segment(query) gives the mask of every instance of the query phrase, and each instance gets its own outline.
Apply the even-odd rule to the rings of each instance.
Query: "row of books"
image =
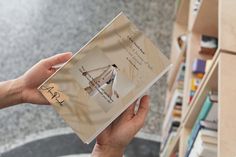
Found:
[[[175,142],[175,138],[177,134],[177,132],[173,131],[169,134],[169,137],[165,145],[165,147],[161,148],[161,157],[169,157],[168,154],[171,150],[172,151],[170,146]]]
[[[161,153],[163,157],[167,154],[169,147],[168,147],[174,140],[181,122],[182,105],[183,99],[183,87],[184,83],[185,67],[185,61],[183,60],[180,64],[172,89],[171,93],[169,100],[167,100],[166,105],[166,110],[162,127],[162,138]],[[186,49],[187,37],[186,35],[182,35],[177,38],[176,42],[180,51],[185,51]]]
[[[180,65],[180,69],[177,75],[176,81],[175,90],[168,104],[168,109],[165,116],[162,127],[162,142],[161,151],[163,155],[164,153],[168,151],[168,147],[172,141],[173,141],[175,137],[181,122],[182,105],[183,99],[183,87],[185,64]]]
[[[179,91],[181,94],[183,91],[184,82],[185,68],[185,62],[182,62],[180,65],[176,78],[174,82],[174,84],[172,88],[173,92],[173,94],[171,94],[169,98],[167,98],[166,103],[165,110],[168,110],[172,107],[170,107],[172,103],[171,102],[172,99],[176,92],[174,91]],[[172,93],[172,91],[170,92]]]
[[[176,90],[174,93],[170,103],[170,107],[167,113],[166,113],[164,121],[162,127],[162,143],[161,150],[164,151],[164,149],[170,139],[171,136],[175,135],[178,130],[179,126],[180,126],[181,118],[182,107],[183,93],[181,90],[177,89]]]
[[[185,157],[213,157],[217,156],[217,138],[218,118],[218,97],[217,92],[210,92],[208,96],[206,98],[199,114],[188,139],[188,143],[186,152]]]
[[[195,93],[199,86],[204,75],[209,69],[212,63],[212,61],[211,59],[207,60],[199,59],[201,58],[197,58],[193,61],[192,68],[192,74],[191,84],[191,88],[189,96],[189,104],[190,104]],[[202,35],[201,40],[201,47],[199,53],[199,54],[204,55],[209,55],[213,57],[216,51],[218,46],[218,42],[217,38],[204,35]]]
[[[206,71],[206,65],[207,61],[200,59],[195,59],[193,62],[192,68],[192,72],[193,76],[192,74],[191,84],[191,88],[189,96],[190,96],[189,99],[189,105],[191,102],[193,97],[199,86],[204,75]]]

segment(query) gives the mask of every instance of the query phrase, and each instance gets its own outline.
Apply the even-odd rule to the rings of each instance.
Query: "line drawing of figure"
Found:
[[[115,98],[119,98],[119,95],[115,89],[116,87],[116,82],[117,74],[118,67],[114,64],[110,65],[108,65],[104,67],[102,67],[87,71],[86,70],[83,72],[82,73],[83,76],[87,76],[87,75],[92,73],[95,72],[101,71],[101,74],[99,75],[89,82],[89,86],[83,89],[91,96],[95,96],[98,92],[98,91],[96,88],[96,86],[100,88],[102,88],[109,87],[106,89],[108,89],[107,93],[110,97],[110,99],[113,95],[113,94],[117,97]]]

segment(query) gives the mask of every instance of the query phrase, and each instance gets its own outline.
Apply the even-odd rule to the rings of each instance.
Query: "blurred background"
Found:
[[[41,59],[66,51],[76,52],[122,10],[137,26],[140,29],[169,57],[172,30],[175,8],[175,0],[82,0],[0,0],[0,81],[3,81],[16,78],[22,74]],[[79,154],[90,153],[94,144],[87,145],[83,144],[73,132],[64,122],[50,106],[40,106],[29,104],[20,105],[1,110],[0,111],[0,157],[50,157],[65,156],[75,154]],[[137,135],[126,150],[126,157],[153,156],[159,157],[160,137],[165,97],[166,77],[165,76],[149,90],[151,97],[151,106],[149,114],[144,127]]]

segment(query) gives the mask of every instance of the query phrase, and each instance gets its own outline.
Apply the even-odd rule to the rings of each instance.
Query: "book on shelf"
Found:
[[[172,87],[170,90],[171,90],[170,93],[166,99],[166,103],[164,111],[164,113],[166,113],[170,106],[172,98],[175,96],[176,92],[176,90],[177,90],[182,93],[183,91],[184,80],[185,68],[185,62],[181,62],[180,65],[180,66],[176,75],[176,77]],[[182,102],[181,103],[182,105]]]
[[[173,116],[176,117],[181,117],[181,110],[174,108],[173,112],[172,113]]]
[[[195,93],[197,90],[205,73],[205,69],[206,61],[201,59],[195,58],[192,65],[192,75],[193,73],[191,80],[191,89],[189,95],[189,104],[191,103],[193,96],[194,98]]]
[[[197,90],[200,85],[204,75],[209,69],[211,65],[212,61],[213,60],[205,60],[197,58],[195,58],[192,65],[192,73],[191,84],[189,96],[189,104],[191,104],[192,99],[194,96]]]
[[[217,134],[218,114],[218,97],[217,92],[209,92],[209,94],[206,98],[204,103],[198,116],[195,122],[189,137],[188,142],[187,148],[186,152],[185,157],[190,157],[190,154],[193,149],[197,142],[196,141],[197,137],[199,136],[199,132],[213,132],[216,134]]]
[[[202,35],[201,40],[201,50],[198,52],[201,54],[213,56],[215,53],[217,49],[218,45],[218,40],[217,38],[205,35]]]
[[[203,129],[201,129],[198,134],[192,149],[191,150],[189,154],[189,157],[216,157],[217,155],[217,132],[215,131]]]
[[[185,34],[181,35],[177,38],[177,43],[179,52],[184,51],[186,51],[187,43],[187,35]]]
[[[196,74],[197,73],[203,73],[204,75],[205,71],[206,61],[201,59],[196,58],[193,62],[192,67],[192,72]]]
[[[218,128],[217,122],[204,120],[205,121],[201,121],[200,124],[203,128],[206,128],[212,130],[217,130]]]
[[[168,123],[170,123],[170,121],[173,116],[173,111],[175,107],[175,106],[179,106],[182,105],[183,93],[181,90],[176,89],[174,93],[168,106],[168,109],[165,115],[164,122],[163,120],[163,125],[162,125],[164,129],[167,128]]]
[[[65,121],[85,143],[89,143],[138,98],[152,85],[171,68],[170,63],[166,56],[162,54],[158,48],[122,13],[116,17],[92,39],[84,46],[67,62],[54,74],[41,85],[38,89],[52,105]]]
[[[179,117],[171,117],[171,119],[169,121],[167,126],[165,127],[167,128],[163,128],[162,135],[162,146],[163,148],[166,144],[166,143],[169,139],[170,134],[174,132],[178,132],[177,131],[179,127],[181,122],[181,118]]]
[[[174,88],[183,90],[184,79],[185,73],[185,62],[181,62],[178,72],[176,78],[174,85]]]
[[[174,141],[177,134],[177,132],[171,132],[169,135],[169,137],[165,144],[163,146],[162,144],[161,151],[161,156],[164,157],[165,157],[168,152],[170,148],[169,146],[172,144],[173,144]]]
[[[197,141],[200,137],[201,141],[208,143],[217,145],[217,136],[218,138],[217,133],[215,130],[203,129],[201,129],[198,134],[198,137],[196,139]]]
[[[162,127],[162,143],[161,148],[162,150],[168,145],[166,144],[170,139],[172,133],[176,133],[180,125],[181,121],[182,103],[183,95],[182,90],[176,89],[171,100],[168,110],[167,115],[166,113],[165,118]]]
[[[178,103],[177,102],[174,108],[174,109],[178,110],[182,110],[182,104]]]

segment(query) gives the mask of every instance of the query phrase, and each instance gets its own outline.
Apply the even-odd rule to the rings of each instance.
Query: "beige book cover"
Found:
[[[121,13],[116,17],[81,49],[66,63],[54,74],[41,85],[38,89],[48,100],[59,114],[65,121],[85,143],[89,143],[126,109],[166,72],[170,67],[169,61],[151,41],[141,32],[137,28],[123,13]]]

